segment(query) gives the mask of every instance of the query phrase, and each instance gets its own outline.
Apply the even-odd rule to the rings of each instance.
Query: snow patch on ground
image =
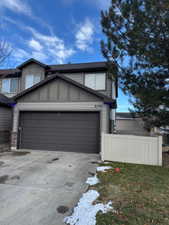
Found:
[[[105,205],[101,203],[93,205],[92,203],[99,197],[99,193],[95,190],[89,190],[88,192],[84,193],[82,197],[79,201],[78,205],[74,209],[74,211],[72,215],[64,219],[64,222],[71,225],[95,225],[96,223],[96,215],[100,210],[102,213],[106,213],[108,211],[113,209],[111,205],[112,205],[112,203],[111,201],[109,202]]]
[[[97,172],[106,172],[104,171],[108,170],[113,168],[110,166],[99,166],[101,167],[97,167]]]
[[[96,175],[92,177],[89,177],[86,182],[88,184],[92,186],[93,185],[95,185],[99,183],[99,180]]]

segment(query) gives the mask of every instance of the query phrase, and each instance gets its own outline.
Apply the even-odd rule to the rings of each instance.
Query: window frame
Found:
[[[84,85],[89,88],[91,88],[87,86],[86,83],[86,75],[95,75],[97,78],[97,74],[104,74],[105,76],[105,83],[104,86],[105,84],[105,89],[94,89],[92,90],[99,91],[106,91],[107,89],[107,73],[105,72],[101,72],[97,73],[96,71],[96,73],[92,72],[90,73],[85,73],[84,76]]]
[[[25,89],[31,88],[33,86],[41,81],[41,75],[40,74],[36,75],[38,74],[34,75],[36,74],[26,74],[25,77]],[[28,77],[31,76],[33,77],[33,83],[31,86],[27,87],[26,82],[27,77]],[[35,77],[39,77],[39,81],[38,82],[34,82],[35,81]]]
[[[9,94],[14,94],[18,92],[19,84],[19,79],[17,78],[3,78],[2,80],[1,91],[2,93]],[[9,81],[9,92],[7,91],[3,91],[3,81],[4,81],[7,80]],[[17,81],[17,87],[15,92],[12,91],[12,81],[15,80]]]

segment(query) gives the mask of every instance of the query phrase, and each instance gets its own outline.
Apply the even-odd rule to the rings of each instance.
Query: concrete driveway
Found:
[[[91,173],[95,173],[96,165],[94,162],[99,159],[99,155],[92,154],[72,153],[41,151],[30,151],[27,155],[22,149],[21,153],[16,153],[18,152],[0,154],[0,225],[62,225],[64,217],[71,214],[73,208],[77,203],[82,193],[87,189],[87,185],[85,183],[87,177],[91,176]]]

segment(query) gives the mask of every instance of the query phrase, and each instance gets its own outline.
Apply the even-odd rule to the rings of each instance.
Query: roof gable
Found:
[[[45,68],[49,67],[47,65],[40,62],[39,61],[32,58],[28,60],[23,63],[17,67],[17,69],[21,69],[26,66],[32,63],[38,64],[39,65],[44,68]]]
[[[38,89],[56,80],[57,79],[59,79],[69,84],[82,90],[88,94],[92,95],[101,100],[107,103],[114,103],[114,100],[104,95],[99,93],[76,82],[62,75],[56,74],[54,75],[52,75],[30,88],[25,90],[14,97],[14,101],[15,99],[16,101],[24,96],[28,95],[29,93],[33,92]]]

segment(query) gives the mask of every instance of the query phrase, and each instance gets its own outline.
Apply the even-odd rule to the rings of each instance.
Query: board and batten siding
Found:
[[[11,129],[12,127],[12,112],[11,108],[0,106],[0,144],[10,143],[9,142]]]
[[[156,165],[161,166],[162,164],[162,138],[161,136],[153,137],[130,135],[126,135],[108,134],[102,133],[102,148],[101,152],[102,160],[105,161],[112,161],[117,162],[132,163],[139,164]]]
[[[36,91],[31,92],[19,99],[18,102],[81,102],[79,101],[86,102],[90,102],[101,101],[100,98],[89,93],[88,93],[80,88],[76,87],[75,86],[64,81],[60,79],[57,79],[41,87]]]

